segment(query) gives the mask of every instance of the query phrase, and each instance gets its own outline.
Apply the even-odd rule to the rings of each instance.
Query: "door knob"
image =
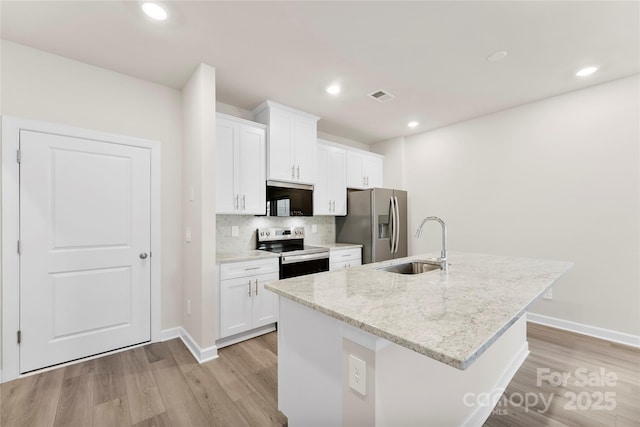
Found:
[[[148,257],[148,254],[145,252],[141,253],[140,253],[139,257],[144,260],[145,259]]]

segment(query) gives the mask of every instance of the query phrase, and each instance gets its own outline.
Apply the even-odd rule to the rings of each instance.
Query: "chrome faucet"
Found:
[[[416,238],[420,238],[422,233],[422,229],[425,223],[429,221],[435,221],[439,222],[442,228],[442,244],[441,255],[439,259],[441,269],[444,271],[448,271],[447,248],[447,227],[443,220],[438,217],[432,216],[422,219],[422,221],[415,235]]]

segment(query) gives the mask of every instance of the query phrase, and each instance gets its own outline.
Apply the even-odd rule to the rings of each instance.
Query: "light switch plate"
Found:
[[[552,288],[549,288],[543,295],[543,299],[550,300],[552,300],[553,296]]]
[[[353,390],[357,392],[363,396],[366,396],[366,363],[362,360],[358,358],[353,355],[349,355],[349,385]]]
[[[190,227],[186,227],[185,234],[185,241],[187,242],[191,242],[192,235]]]
[[[239,227],[237,226],[232,226],[231,229],[231,236],[234,237],[238,237],[239,235]]]

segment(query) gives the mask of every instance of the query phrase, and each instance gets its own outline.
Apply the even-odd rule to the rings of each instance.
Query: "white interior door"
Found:
[[[150,185],[150,149],[72,137],[22,130],[19,135],[22,159],[20,166],[20,327],[22,338],[20,346],[20,372],[25,372],[150,340]]]

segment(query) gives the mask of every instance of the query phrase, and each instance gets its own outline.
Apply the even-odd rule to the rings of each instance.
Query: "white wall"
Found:
[[[160,141],[162,153],[162,260],[162,329],[179,326],[181,319],[180,305],[181,295],[181,218],[180,200],[181,160],[181,99],[179,91],[41,51],[2,40],[1,49],[1,114],[127,135]]]
[[[215,132],[216,112],[215,69],[205,64],[200,64],[182,90],[183,119],[182,206],[183,228],[191,228],[191,242],[183,241],[183,296],[182,325],[185,329],[202,349],[214,346],[218,333],[218,298],[217,275],[215,264],[216,253],[215,172]],[[187,309],[187,300],[191,301],[191,313]]]
[[[370,145],[361,142],[346,138],[330,134],[324,132],[318,131],[317,134],[318,138],[326,140],[340,144],[345,145],[366,151],[370,151]]]
[[[573,261],[576,266],[554,286],[553,301],[541,300],[532,311],[541,314],[630,334],[640,335],[639,221],[640,217],[639,151],[640,141],[639,75],[547,99],[411,137],[405,138],[403,160],[410,199],[410,234],[422,218],[430,214],[442,217],[449,225],[449,250],[492,253]],[[433,223],[425,231],[421,240],[410,239],[410,254],[440,249],[440,227]]]
[[[384,161],[383,180],[385,188],[405,189],[406,181],[406,170],[404,167],[404,137],[399,137],[377,143],[371,146],[371,151],[385,156]]]

